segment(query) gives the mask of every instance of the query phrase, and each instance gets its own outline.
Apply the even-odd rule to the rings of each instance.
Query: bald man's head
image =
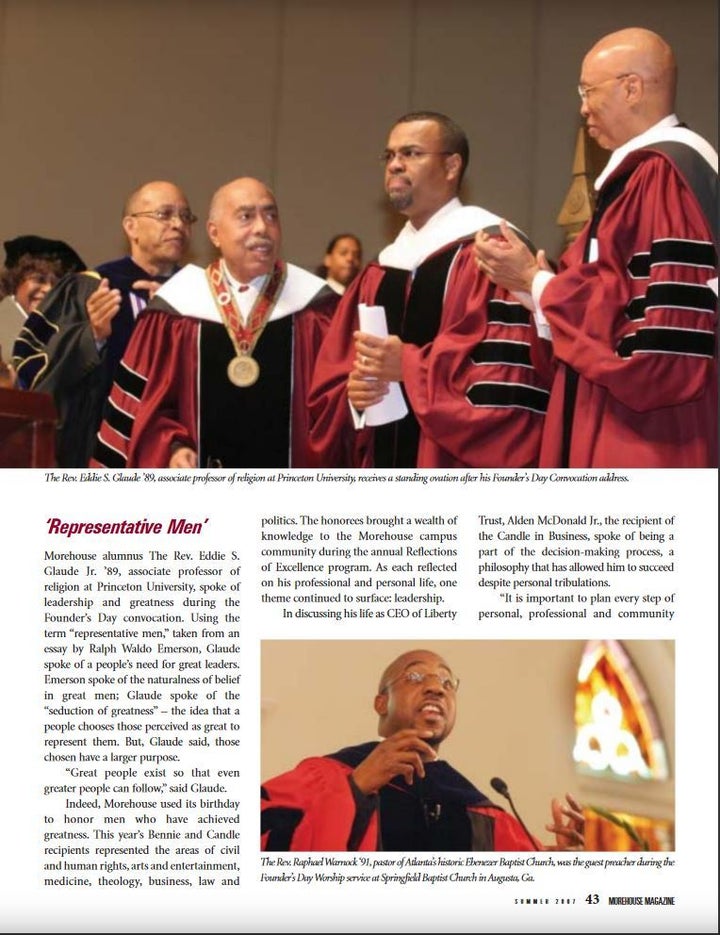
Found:
[[[594,45],[584,58],[580,78],[580,86],[584,91],[581,112],[586,119],[589,132],[603,148],[615,149],[674,112],[677,77],[677,69],[674,54],[665,40],[654,32],[641,28],[628,28],[606,35]]]
[[[422,731],[433,731],[433,738],[424,738],[432,746],[437,746],[453,731],[456,715],[456,697],[458,681],[443,658],[431,651],[419,649],[402,654],[387,667],[381,677],[374,703],[374,708],[379,717],[378,731],[381,736],[388,737],[400,730],[412,728]]]
[[[185,195],[177,185],[167,181],[157,180],[143,184],[129,195],[124,205],[122,225],[129,242],[131,257],[141,268],[154,275],[171,275],[183,261],[189,245],[191,230],[195,219]]]

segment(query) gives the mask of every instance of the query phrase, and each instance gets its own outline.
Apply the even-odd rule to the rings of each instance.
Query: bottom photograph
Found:
[[[674,851],[675,643],[668,640],[464,640],[265,640],[261,645],[261,848],[268,851],[517,851],[540,850],[599,851]]]

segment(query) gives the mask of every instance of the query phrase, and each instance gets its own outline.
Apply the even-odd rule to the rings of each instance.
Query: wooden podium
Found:
[[[57,417],[52,397],[46,393],[0,388],[0,468],[55,467],[55,436]]]

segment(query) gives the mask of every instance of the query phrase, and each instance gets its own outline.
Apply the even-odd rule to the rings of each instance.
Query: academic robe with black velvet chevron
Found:
[[[329,461],[349,456],[354,467],[532,467],[538,464],[540,439],[552,373],[550,343],[538,337],[532,315],[510,294],[495,286],[476,266],[470,237],[443,246],[411,271],[370,263],[344,294],[319,354],[310,395],[311,443],[320,458]],[[372,429],[354,429],[345,388],[354,357],[353,332],[358,329],[358,303],[385,306],[389,333],[398,335],[404,343],[402,388],[410,411],[402,420]]]
[[[261,846],[263,850],[290,851],[524,851],[541,848],[537,841],[535,849],[516,819],[494,804],[444,760],[425,764],[426,776],[408,785],[402,776],[395,777],[375,795],[365,796],[351,783],[350,774],[378,743],[371,742],[341,750],[329,756],[307,758],[292,770],[266,781],[261,788]]]
[[[86,467],[94,449],[95,439],[116,369],[131,335],[137,315],[145,306],[149,297],[147,290],[131,288],[135,281],[166,282],[170,277],[150,274],[127,256],[99,265],[95,271],[66,274],[44,299],[39,309],[29,315],[15,343],[13,360],[18,374],[20,388],[52,393],[59,417],[56,450],[57,465],[61,467]],[[121,305],[113,319],[109,339],[97,345],[86,310],[87,300],[99,286],[102,278],[107,278],[111,289],[120,289]]]
[[[547,413],[540,457],[540,467],[609,468],[712,467],[717,465],[717,297],[707,282],[718,275],[714,233],[691,186],[670,155],[651,147],[630,152],[606,179],[599,193],[596,215],[562,257],[560,271],[542,290],[541,304],[552,333],[553,350],[559,362]],[[697,169],[717,185],[717,174],[698,157]],[[591,259],[591,241],[597,241],[597,259]]]
[[[174,450],[186,445],[198,453],[198,467],[251,468],[317,467],[309,450],[306,397],[315,356],[338,298],[328,288],[310,304],[267,323],[252,353],[260,368],[259,380],[251,387],[236,387],[228,380],[227,365],[236,353],[226,327],[222,323],[177,313],[158,294],[140,317],[124,357],[118,369],[100,430],[91,466],[116,468],[131,467],[167,467]],[[205,271],[186,269],[181,275],[201,280]]]

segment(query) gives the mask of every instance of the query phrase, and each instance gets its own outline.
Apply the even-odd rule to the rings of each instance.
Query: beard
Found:
[[[408,188],[405,188],[401,190],[396,190],[388,193],[388,198],[391,204],[397,211],[401,213],[411,206],[413,201],[413,196],[412,189]]]

